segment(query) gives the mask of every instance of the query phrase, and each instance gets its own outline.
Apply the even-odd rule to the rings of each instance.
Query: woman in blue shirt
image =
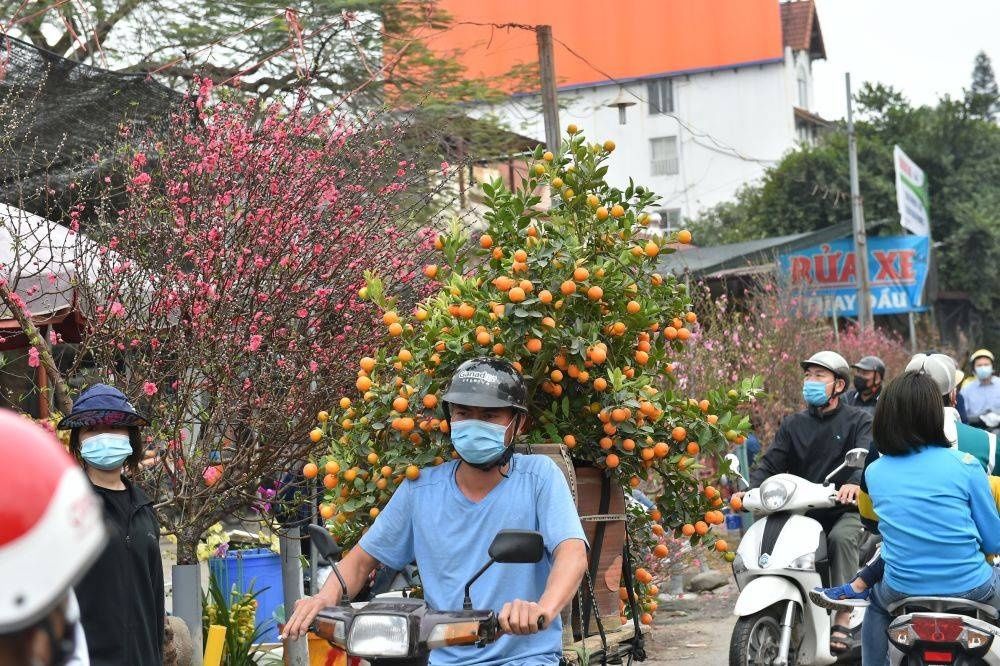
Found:
[[[885,577],[872,590],[871,603],[863,625],[863,663],[867,666],[888,665],[888,606],[908,596],[942,596],[966,598],[1000,608],[1000,571],[989,565],[982,554],[1000,552],[1000,516],[981,465],[975,457],[950,448],[943,430],[944,418],[938,387],[929,376],[911,370],[896,378],[884,391],[874,413],[873,440],[882,456],[865,470],[865,478],[883,538],[882,555],[885,562]]]

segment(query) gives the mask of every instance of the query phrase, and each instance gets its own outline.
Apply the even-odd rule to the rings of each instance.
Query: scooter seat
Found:
[[[896,616],[914,612],[946,613],[979,617],[995,623],[1000,619],[1000,611],[992,606],[961,598],[937,597],[909,597],[888,606],[887,610],[891,615]]]

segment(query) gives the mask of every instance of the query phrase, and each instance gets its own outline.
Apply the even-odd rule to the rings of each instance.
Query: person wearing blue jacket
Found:
[[[863,663],[867,666],[888,666],[888,606],[909,596],[941,596],[965,598],[1000,608],[1000,570],[992,568],[982,554],[1000,552],[1000,514],[979,460],[975,456],[951,448],[945,432],[940,390],[932,377],[912,369],[891,382],[884,391],[876,410],[873,428],[874,442],[881,456],[865,470],[865,479],[883,539],[884,579],[873,587],[863,629]]]

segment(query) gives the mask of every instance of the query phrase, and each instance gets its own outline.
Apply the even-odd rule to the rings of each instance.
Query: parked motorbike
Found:
[[[964,599],[936,597],[910,597],[886,608],[894,618],[888,630],[890,642],[890,661],[893,666],[947,666],[1000,665],[1000,627],[997,622],[1000,615],[995,607]]]
[[[488,610],[473,610],[470,593],[472,585],[494,563],[538,563],[543,557],[543,539],[539,532],[516,530],[502,530],[496,536],[489,549],[490,559],[465,586],[464,608],[460,610],[437,610],[429,608],[423,599],[404,597],[387,598],[377,597],[368,602],[352,604],[344,581],[337,567],[340,549],[328,531],[312,524],[309,529],[321,556],[329,562],[343,592],[340,605],[324,609],[316,617],[311,628],[313,632],[353,657],[361,657],[373,666],[422,666],[427,664],[431,650],[444,647],[465,646],[483,647],[497,640],[502,634],[496,614]]]
[[[868,450],[858,447],[848,452],[842,465],[828,475],[821,485],[790,474],[777,474],[744,495],[743,506],[758,517],[742,539],[733,564],[734,575],[740,591],[734,612],[739,617],[730,640],[730,666],[768,665],[773,666],[826,664],[860,661],[860,648],[836,656],[830,652],[831,621],[827,611],[810,602],[807,593],[815,587],[829,587],[829,567],[825,534],[819,522],[803,514],[810,510],[836,506],[836,490],[831,481],[844,469],[862,469]],[[863,619],[863,610],[855,610],[848,625],[854,634]],[[731,473],[746,483],[739,471],[739,462],[732,455],[729,459]]]

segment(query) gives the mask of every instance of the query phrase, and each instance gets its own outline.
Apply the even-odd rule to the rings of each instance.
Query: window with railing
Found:
[[[650,141],[650,152],[651,160],[650,165],[651,175],[655,176],[674,175],[679,174],[679,164],[677,146],[677,136],[652,138]]]

